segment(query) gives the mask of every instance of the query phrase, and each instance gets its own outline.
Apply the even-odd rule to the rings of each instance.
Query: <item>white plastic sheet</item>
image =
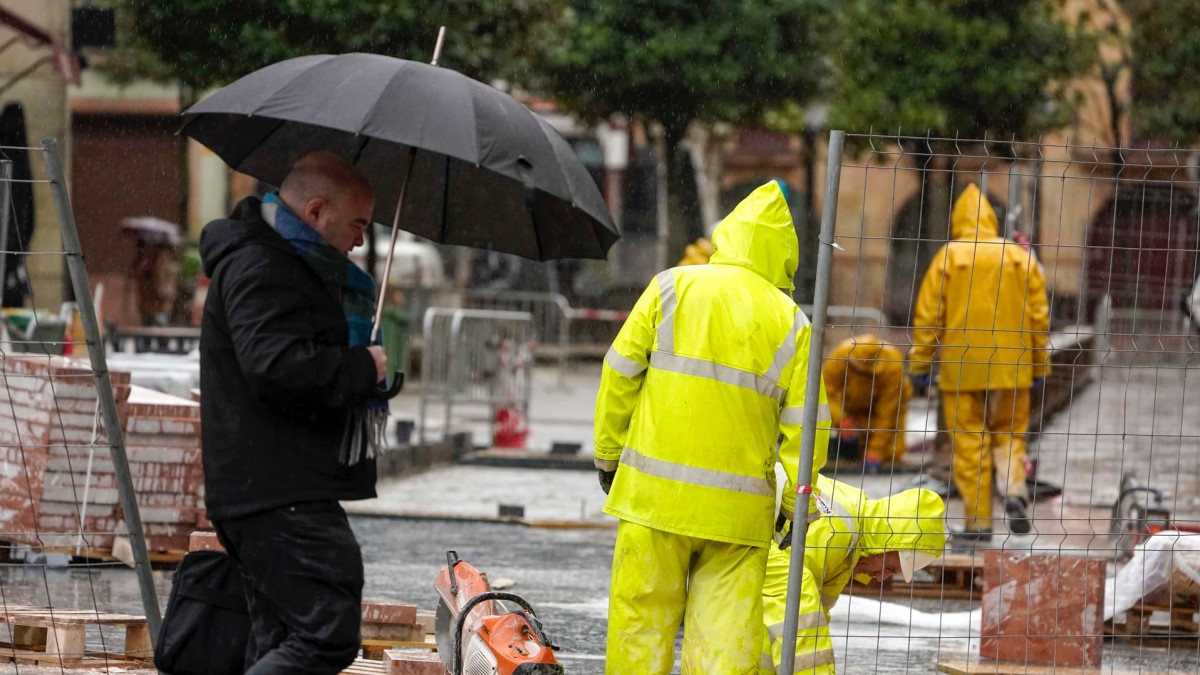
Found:
[[[1181,572],[1200,584],[1200,573],[1187,559],[1193,554],[1200,554],[1200,535],[1171,530],[1155,534],[1136,549],[1132,558],[1109,582],[1106,589],[1104,619],[1108,620],[1129,609],[1143,598],[1167,585],[1175,571]]]

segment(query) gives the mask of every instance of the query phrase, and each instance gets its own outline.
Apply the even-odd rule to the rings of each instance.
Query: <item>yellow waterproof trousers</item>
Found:
[[[1001,496],[1028,499],[1025,464],[1026,446],[1024,437],[1028,428],[1030,408],[1030,389],[983,391],[942,391],[944,413],[953,438],[953,458],[952,471],[955,484],[964,502],[967,530],[991,531],[993,468],[995,472],[995,482]]]
[[[606,673],[617,675],[668,675],[674,664],[674,642],[681,620],[685,625],[681,673],[701,675],[756,675],[761,654],[762,594],[767,548],[725,543],[666,532],[623,520],[618,525],[613,562],[606,653]]]
[[[835,675],[835,657],[830,636],[825,604],[832,606],[838,596],[823,598],[821,582],[813,577],[812,571],[807,565],[803,570],[794,671],[806,675]],[[790,550],[781,550],[772,545],[769,555],[763,592],[764,598],[763,610],[764,632],[760,675],[775,674],[781,660],[783,643],[783,627],[786,615],[786,600],[790,563]],[[827,556],[824,550],[806,550],[806,559],[818,560]]]

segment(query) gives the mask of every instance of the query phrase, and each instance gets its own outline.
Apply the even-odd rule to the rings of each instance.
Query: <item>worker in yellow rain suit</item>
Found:
[[[761,592],[767,549],[776,528],[776,461],[782,461],[791,473],[798,465],[810,340],[809,320],[790,297],[799,248],[788,208],[777,183],[759,187],[719,224],[713,236],[714,253],[709,264],[672,268],[657,275],[638,301],[605,358],[595,413],[595,462],[608,497],[603,511],[620,519],[613,560],[607,646],[608,673],[669,674],[674,663],[674,641],[681,619],[685,624],[682,673],[723,674],[756,673],[760,655]],[[813,475],[799,480],[810,486],[826,457],[830,421],[823,387],[819,392]],[[781,510],[789,516],[793,511],[796,475],[788,473]]]
[[[677,266],[700,265],[707,264],[710,260],[713,253],[713,246],[711,240],[704,238],[699,238],[692,243],[687,245],[684,256],[677,262]]]
[[[870,499],[862,491],[821,475],[817,482],[822,517],[809,525],[805,545],[794,673],[835,674],[835,659],[828,628],[829,612],[852,577],[865,583],[873,578],[881,582],[899,571],[906,582],[911,581],[913,573],[929,564],[944,552],[946,534],[944,521],[945,505],[941,497],[928,489],[911,489],[883,499]],[[776,673],[781,660],[788,579],[791,552],[773,545],[770,550],[763,592],[765,631],[761,673]]]
[[[998,221],[990,203],[973,183],[965,189],[952,208],[952,241],[943,246],[933,259],[921,285],[915,309],[910,365],[916,389],[926,390],[936,353],[944,414],[953,439],[952,479],[964,501],[966,527],[954,537],[966,544],[991,540],[993,468],[996,484],[1003,499],[1010,529],[1020,535],[1030,531],[1025,459],[1031,388],[1038,388],[1049,370],[1048,334],[1049,312],[1042,270],[1028,250],[998,234]]]
[[[823,369],[823,379],[828,396],[833,426],[841,430],[841,439],[859,437],[860,447],[864,448],[864,463],[868,472],[878,472],[884,465],[900,461],[906,451],[904,429],[907,406],[913,390],[904,373],[904,354],[894,346],[884,344],[879,336],[869,334],[849,338],[838,345],[826,359]]]

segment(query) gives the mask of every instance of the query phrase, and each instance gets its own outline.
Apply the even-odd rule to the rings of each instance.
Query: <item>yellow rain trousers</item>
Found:
[[[911,489],[883,499],[872,500],[859,490],[821,475],[817,482],[824,500],[832,513],[810,524],[806,539],[794,673],[829,675],[835,674],[835,656],[828,629],[830,611],[853,576],[855,566],[861,557],[894,551],[909,552],[917,551],[938,557],[944,552],[946,536],[944,523],[945,505],[942,499],[928,489]],[[788,580],[791,550],[781,550],[773,544],[770,548],[763,590],[764,633],[760,673],[780,673]],[[846,672],[859,672],[851,666]]]
[[[942,402],[947,423],[953,431],[954,450],[952,468],[954,479],[964,503],[965,529],[976,531],[991,531],[993,471],[997,488],[1001,497],[1017,497],[1028,500],[1025,464],[1026,445],[1024,439],[1028,426],[1030,403],[1030,389],[985,391],[981,392],[943,392]]]
[[[714,254],[709,264],[674,268],[658,274],[637,303],[605,358],[595,413],[595,462],[599,469],[617,472],[603,511],[622,520],[615,549],[608,642],[609,672],[667,673],[679,618],[688,615],[683,672],[708,673],[755,672],[759,647],[747,650],[743,630],[715,607],[736,595],[752,609],[761,590],[762,561],[775,529],[776,461],[788,468],[782,508],[789,517],[793,510],[810,341],[809,321],[789,296],[799,253],[790,213],[778,185],[772,181],[753,192],[717,228],[713,236]],[[810,486],[826,458],[829,429],[828,407],[823,388],[818,392],[817,433],[813,474],[799,481]],[[752,669],[744,671],[706,664],[740,662],[742,654],[749,657]],[[628,672],[616,666],[624,663],[641,665]],[[653,530],[653,544],[647,544],[645,530]],[[684,582],[687,592],[670,589]],[[622,561],[640,560],[633,568]]]
[[[904,371],[904,354],[897,348],[883,343],[878,336],[868,334],[847,339],[838,345],[825,360],[823,378],[827,393],[833,425],[837,427],[845,416],[854,419],[863,433],[862,445],[866,459],[887,462],[900,461],[906,450],[904,428],[908,402],[913,391]]]
[[[1012,241],[999,236],[997,216],[985,196],[972,183],[956,201],[952,213],[952,241],[943,246],[935,256],[922,282],[915,309],[910,368],[916,375],[930,372],[936,353],[944,410],[954,443],[953,478],[966,506],[967,529],[991,530],[993,467],[997,467],[998,488],[1003,496],[1029,499],[1024,480],[1025,435],[1029,419],[1029,390],[1034,380],[1049,373],[1048,327],[1049,309],[1042,270],[1031,253]]]
[[[670,673],[673,667],[675,638],[681,619],[686,627],[682,648],[684,673],[757,673],[761,641],[762,583],[768,548],[737,545],[670,533],[626,521],[619,522],[612,572],[612,588],[622,587],[622,594],[614,593],[610,603],[606,661],[606,673]]]

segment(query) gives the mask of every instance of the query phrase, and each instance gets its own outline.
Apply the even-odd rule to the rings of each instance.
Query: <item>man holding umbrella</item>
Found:
[[[203,321],[202,358],[206,482],[210,512],[227,547],[249,572],[256,596],[251,601],[256,630],[252,672],[338,672],[357,649],[362,568],[358,547],[335,500],[374,497],[374,450],[379,450],[387,410],[384,399],[398,392],[399,376],[383,392],[384,351],[364,344],[377,342],[385,294],[345,258],[371,221],[391,222],[393,249],[400,228],[438,243],[478,247],[533,259],[602,258],[620,234],[596,185],[570,145],[545,121],[505,93],[448,69],[373,54],[310,55],[272,64],[226,86],[187,111],[183,133],[208,147],[232,168],[282,188],[278,196],[241,202],[230,219],[208,225],[202,240],[206,271],[213,277]],[[390,251],[381,278],[386,285],[391,263]]]
[[[201,356],[203,453],[207,510],[221,543],[242,569],[253,627],[245,664],[252,673],[314,672],[335,674],[353,661],[360,646],[361,599],[364,576],[360,549],[338,501],[375,497],[375,464],[365,435],[355,431],[387,370],[383,347],[368,345],[375,291],[373,280],[346,259],[350,250],[363,243],[363,231],[370,223],[374,199],[370,185],[354,168],[330,153],[316,152],[299,158],[275,194],[242,200],[229,218],[208,224],[201,236],[204,270],[212,279],[202,319]]]

